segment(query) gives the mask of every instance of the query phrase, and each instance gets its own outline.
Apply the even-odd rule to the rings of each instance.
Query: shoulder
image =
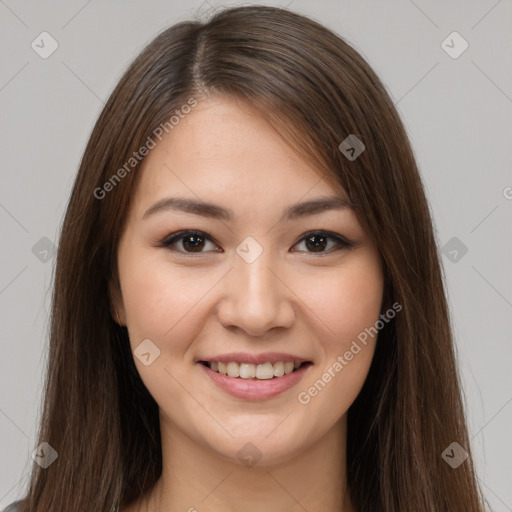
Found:
[[[22,501],[17,501],[12,503],[3,510],[3,512],[18,512],[20,508]]]

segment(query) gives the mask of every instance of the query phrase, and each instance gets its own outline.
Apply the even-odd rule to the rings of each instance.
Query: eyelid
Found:
[[[294,252],[303,253],[316,256],[326,256],[343,249],[348,249],[353,248],[356,244],[351,242],[341,235],[327,230],[314,230],[304,233],[292,246],[292,247],[312,236],[323,236],[336,242],[336,248],[318,252],[318,253],[306,251],[292,251]],[[158,247],[165,248],[173,252],[187,256],[196,257],[212,251],[202,251],[195,253],[172,249],[171,246],[176,242],[189,236],[196,235],[219,246],[217,241],[211,236],[204,232],[199,230],[181,230],[168,236],[158,243]],[[221,252],[216,250],[212,252]]]

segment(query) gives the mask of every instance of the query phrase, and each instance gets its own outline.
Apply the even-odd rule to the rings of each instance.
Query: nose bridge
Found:
[[[234,271],[239,280],[241,293],[246,295],[249,300],[269,304],[273,299],[272,289],[276,290],[275,275],[270,270],[271,264],[270,251],[265,251],[252,261],[247,260],[242,257],[237,258]],[[261,301],[264,297],[268,300]]]
[[[246,240],[237,247],[237,253],[234,257],[234,266],[229,275],[230,282],[226,289],[223,306],[219,309],[219,318],[225,326],[231,325],[239,327],[254,335],[260,335],[275,326],[289,326],[293,319],[293,309],[289,301],[287,289],[276,275],[275,263],[272,259],[271,251],[267,251],[253,239]]]

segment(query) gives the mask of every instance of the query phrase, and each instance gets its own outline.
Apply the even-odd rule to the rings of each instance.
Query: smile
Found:
[[[227,363],[212,361],[202,361],[201,363],[207,366],[213,371],[233,378],[252,379],[265,380],[282,377],[292,373],[308,362],[279,361],[274,363],[267,362],[262,364],[242,363],[232,361]]]
[[[310,361],[301,362],[281,361],[273,363],[265,363],[259,364],[231,362],[226,363],[220,362],[199,361],[198,365],[218,388],[235,397],[245,400],[262,400],[271,398],[280,394],[298,384],[298,383],[313,365]]]

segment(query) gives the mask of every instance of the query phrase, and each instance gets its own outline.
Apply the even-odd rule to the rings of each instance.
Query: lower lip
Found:
[[[270,379],[261,380],[254,378],[250,379],[234,378],[214,371],[202,363],[197,363],[213,381],[218,386],[223,390],[238,398],[249,400],[262,400],[271,398],[291,388],[298,383],[312,365],[311,363],[303,365],[297,370],[292,373]]]

